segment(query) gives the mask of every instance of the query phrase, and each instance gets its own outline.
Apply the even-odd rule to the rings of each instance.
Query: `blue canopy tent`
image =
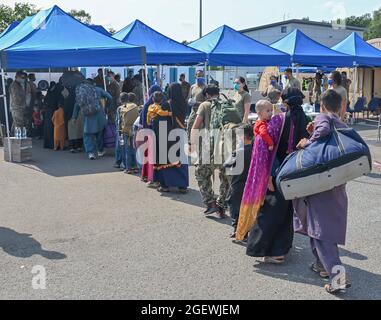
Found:
[[[89,66],[115,66],[136,65],[145,64],[145,48],[124,43],[95,31],[80,22],[62,10],[57,5],[49,9],[41,11],[29,19],[25,19],[19,26],[1,38],[0,44],[1,68],[15,69],[22,68],[28,69],[58,67]]]
[[[246,36],[228,26],[224,25],[201,38],[189,44],[189,47],[205,52],[208,58],[208,65],[215,66],[272,66],[289,65],[290,61],[290,56],[280,51],[270,47]]]
[[[2,30],[4,31],[0,33],[0,38],[4,36],[11,31],[16,27],[20,24],[19,23],[18,21],[16,21],[12,22],[5,30]]]
[[[354,31],[351,35],[335,46],[332,49],[345,54],[351,55],[354,59],[355,65],[359,66],[376,67],[381,67],[381,51],[376,48],[364,40]]]
[[[26,19],[10,32],[0,39],[0,65],[2,74],[3,88],[5,88],[4,77],[4,69],[25,69],[84,66],[111,66],[142,65],[146,63],[145,48],[124,43],[93,30],[72,17],[57,6],[41,11],[35,15]],[[9,124],[7,118],[7,135],[9,136]],[[6,99],[4,92],[2,96],[5,101]]]
[[[108,36],[112,36],[110,32],[109,32],[101,25],[88,25],[90,28],[103,34]]]
[[[331,49],[353,56],[355,68],[354,77],[354,83],[353,87],[354,91],[353,98],[353,107],[356,103],[357,85],[357,69],[359,66],[366,67],[381,67],[381,51],[376,48],[368,43],[360,37],[357,33],[353,32],[351,35],[335,46]]]
[[[199,51],[188,47],[167,37],[151,28],[139,20],[136,20],[118,32],[113,36],[114,38],[127,43],[144,46],[146,47],[147,57],[147,64],[152,65],[195,64],[206,61],[206,57],[205,53]]]
[[[354,58],[346,54],[335,51],[317,42],[310,38],[298,29],[297,29],[292,32],[280,40],[272,44],[271,47],[277,49],[290,55],[292,64],[295,64],[307,66],[328,67],[349,67],[353,66]]]

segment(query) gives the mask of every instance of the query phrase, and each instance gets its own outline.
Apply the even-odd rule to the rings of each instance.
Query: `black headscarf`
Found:
[[[288,110],[286,116],[285,125],[284,129],[279,146],[278,155],[281,161],[291,152],[295,151],[298,143],[304,138],[310,137],[307,131],[308,119],[303,110],[302,106],[305,96],[299,89],[295,88],[289,88],[282,93],[282,101],[288,105]],[[291,137],[292,127],[294,132],[293,136]]]
[[[168,92],[168,96],[170,103],[170,107],[172,114],[172,118],[173,126],[177,128],[185,128],[185,120],[187,113],[188,106],[183,96],[182,91],[181,85],[178,83],[174,83],[170,85]]]

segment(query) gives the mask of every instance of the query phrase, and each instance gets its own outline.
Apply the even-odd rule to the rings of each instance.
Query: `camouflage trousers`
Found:
[[[225,168],[221,165],[206,164],[204,165],[197,165],[195,173],[204,205],[208,206],[215,202],[222,208],[227,209],[227,198],[230,186],[230,180],[226,174]],[[217,198],[214,193],[213,183],[215,170],[219,170],[219,181],[220,179],[219,195]]]

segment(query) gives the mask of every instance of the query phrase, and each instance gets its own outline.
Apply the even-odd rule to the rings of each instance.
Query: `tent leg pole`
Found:
[[[354,80],[353,91],[354,89],[353,96],[353,102],[352,100],[353,106],[353,110],[356,103],[357,88],[358,78],[358,71],[357,66],[356,64],[354,71]]]
[[[106,70],[104,66],[103,69],[103,78],[104,90],[107,91],[106,78]]]
[[[49,70],[49,84],[52,82],[51,69],[50,67]]]
[[[144,66],[145,73],[146,89],[147,97],[149,93],[149,88],[148,73],[148,68],[146,63]]]
[[[8,140],[8,147],[9,157],[9,161],[12,162],[12,154],[10,138],[9,117],[8,119],[8,109],[7,100],[5,82],[5,75],[3,67],[2,69],[1,67],[2,84],[3,92],[2,92],[4,104],[5,117],[6,123],[6,129]]]

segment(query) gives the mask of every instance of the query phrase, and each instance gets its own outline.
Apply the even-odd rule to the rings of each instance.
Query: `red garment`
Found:
[[[261,120],[257,120],[254,128],[254,132],[255,136],[261,136],[263,140],[264,140],[269,147],[274,146],[274,143],[268,132],[268,122],[266,121]]]
[[[41,114],[38,110],[38,112],[33,111],[35,112],[32,113],[33,123],[35,127],[39,127],[42,126]]]

